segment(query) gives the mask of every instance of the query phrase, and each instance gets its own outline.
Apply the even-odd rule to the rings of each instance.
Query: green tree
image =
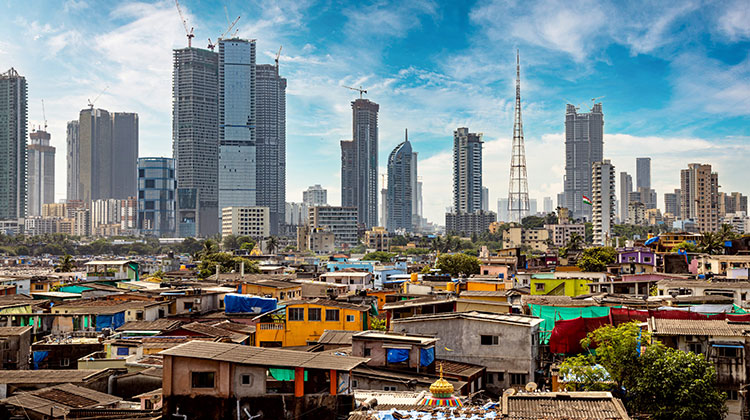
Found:
[[[700,251],[705,253],[714,255],[723,253],[723,242],[719,236],[720,235],[710,232],[703,232],[700,239],[699,244]]]
[[[528,216],[523,218],[521,224],[524,229],[533,229],[542,228],[546,222],[544,217],[535,216],[531,215],[533,216]]]
[[[727,409],[725,405],[726,396],[716,388],[717,374],[713,364],[707,361],[703,355],[672,349],[660,344],[648,347],[640,361],[640,374],[636,379],[634,409],[639,413],[649,413],[652,420],[670,420],[674,419],[695,420],[703,420],[722,419],[726,415]]]
[[[218,264],[220,273],[227,273],[232,271],[239,272],[242,263],[244,262],[244,269],[245,273],[260,273],[257,262],[246,258],[235,256],[229,253],[221,252],[215,252],[203,256],[201,262],[198,266],[198,276],[203,279],[215,274]]]
[[[560,256],[564,257],[568,255],[570,251],[576,252],[581,250],[584,244],[584,238],[580,235],[574,232],[564,247],[560,249]]]
[[[671,250],[671,252],[678,252],[679,250],[683,250],[687,252],[695,253],[700,251],[698,246],[695,243],[691,242],[684,241],[674,246]]]
[[[229,234],[231,235],[226,235],[222,240],[222,249],[225,251],[230,251],[238,248],[239,246],[237,238],[235,235]]]
[[[737,238],[738,236],[734,229],[731,225],[727,224],[722,224],[717,232],[716,231],[717,240],[723,245],[724,242],[733,240]]]
[[[256,245],[255,242],[251,241],[247,242],[243,242],[240,247],[240,249],[249,251],[253,249],[255,246]]]
[[[396,254],[383,251],[377,251],[375,252],[371,252],[363,256],[362,260],[374,261],[378,261],[382,263],[390,262],[396,255]]]
[[[460,253],[461,254],[443,254],[439,256],[436,266],[439,269],[443,272],[455,277],[462,275],[467,276],[473,274],[478,274],[480,271],[480,262],[478,258],[468,255]]]
[[[386,320],[384,319],[374,318],[374,317],[370,319],[370,329],[373,330],[385,331],[386,329]]]
[[[586,249],[578,259],[577,264],[578,267],[585,272],[599,272],[606,271],[607,265],[614,263],[617,257],[617,253],[615,249],[611,247],[594,247]]]
[[[59,270],[62,272],[72,272],[74,268],[74,262],[70,254],[65,254],[59,261]]]
[[[267,252],[271,254],[275,254],[275,253],[278,248],[278,239],[274,236],[270,236],[266,241],[265,245],[266,247]]]

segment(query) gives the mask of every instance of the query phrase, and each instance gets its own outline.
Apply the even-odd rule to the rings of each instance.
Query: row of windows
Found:
[[[487,372],[487,383],[490,384],[498,383],[501,384],[505,381],[505,372]],[[519,373],[510,373],[510,385],[526,385],[527,381],[527,374]]]
[[[288,317],[289,321],[304,321],[304,308],[288,308]],[[307,321],[321,321],[322,310],[319,308],[308,308]],[[325,321],[340,321],[340,309],[325,309]],[[355,322],[355,315],[346,315],[346,322]]]

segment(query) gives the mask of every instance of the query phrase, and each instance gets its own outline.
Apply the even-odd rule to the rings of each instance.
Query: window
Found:
[[[155,188],[155,180],[153,179],[149,179],[145,180],[145,188]]]
[[[494,335],[481,335],[481,345],[497,345],[499,342],[499,337]]]
[[[321,309],[319,308],[309,308],[308,311],[308,320],[311,321],[321,321]]]
[[[289,308],[289,315],[288,317],[290,321],[304,321],[304,308]]]
[[[728,401],[729,400],[733,400],[735,401],[739,399],[738,396],[738,391],[736,390],[724,390],[725,394],[726,393]]]
[[[396,386],[384,386],[383,389],[385,391],[397,391]]]
[[[70,365],[70,359],[68,358],[62,358],[60,362],[60,366],[65,367],[71,366]]]
[[[736,358],[738,355],[738,349],[736,348],[720,347],[718,349],[718,355],[719,357],[723,357]]]
[[[192,388],[214,388],[214,379],[215,373],[213,372],[192,372]]]
[[[326,309],[326,321],[339,321],[340,319],[340,311],[337,309]]]
[[[355,316],[353,315],[347,315],[346,318],[346,322],[355,322]]]
[[[352,386],[353,388],[357,388],[358,386],[358,381],[356,380],[352,380]]]
[[[34,290],[44,290],[44,284],[35,284],[34,286]]]
[[[125,347],[118,347],[117,350],[117,355],[120,356],[128,356],[129,354],[129,348]]]
[[[136,320],[142,320],[144,319],[144,315],[143,311],[137,311],[136,314]]]
[[[364,357],[370,357],[371,355],[371,349],[369,348],[365,348],[364,351]]]
[[[538,291],[545,291],[545,284],[543,283],[536,283],[535,286],[535,290]]]
[[[242,374],[241,377],[241,384],[245,386],[249,386],[252,385],[253,381],[252,375],[248,374]]]
[[[688,349],[689,351],[694,353],[699,354],[703,353],[702,345],[699,343],[688,343]]]
[[[187,311],[191,311],[193,308],[193,302],[184,302],[183,305],[183,309]]]
[[[492,373],[488,373],[487,376],[487,383],[489,384],[493,384],[494,382],[494,374]]]
[[[497,372],[497,382],[500,383],[504,382],[505,381],[504,376],[504,372]]]
[[[527,382],[527,375],[525,374],[511,373],[511,385],[525,385]]]

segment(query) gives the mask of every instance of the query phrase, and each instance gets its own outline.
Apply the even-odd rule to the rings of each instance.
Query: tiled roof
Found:
[[[560,419],[615,420],[630,419],[620,400],[613,398],[609,392],[584,392],[580,393],[523,393],[510,396],[503,395],[503,418],[512,419],[524,419],[535,420],[542,419],[551,420]]]
[[[680,335],[717,336],[743,336],[745,331],[750,331],[750,324],[733,323],[725,320],[697,320],[669,319],[651,318],[649,321],[649,326],[654,335],[658,335],[662,336],[667,335],[671,336]]]
[[[183,325],[178,329],[180,329],[212,337],[226,337],[230,339],[234,342],[241,342],[248,339],[248,334],[240,333],[213,326],[204,323],[195,322]]]
[[[351,370],[370,359],[364,358],[344,356],[338,356],[322,353],[310,353],[271,348],[262,348],[225,343],[201,342],[192,341],[161,352],[159,353],[163,355],[224,361],[241,364],[253,365],[287,367],[299,367],[317,369]]]
[[[82,387],[70,384],[63,384],[28,392],[21,392],[3,400],[1,402],[14,406],[21,407],[25,410],[46,414],[52,413],[56,417],[60,417],[69,413],[72,408],[88,408],[111,405],[121,400],[121,398]]]
[[[130,321],[117,328],[116,331],[168,331],[179,327],[182,323],[181,321],[163,318],[152,321]]]
[[[108,371],[110,369],[90,369],[72,370],[68,369],[66,370],[0,370],[0,384],[30,384],[73,383],[80,383],[97,376]]]
[[[33,328],[30,326],[20,326],[16,327],[0,327],[0,336],[11,336],[20,335]]]

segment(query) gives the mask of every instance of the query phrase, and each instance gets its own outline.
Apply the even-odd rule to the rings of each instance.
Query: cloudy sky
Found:
[[[679,186],[679,169],[691,162],[711,163],[718,172],[722,190],[749,193],[747,164],[750,151],[750,3],[745,0],[652,2],[479,0],[475,1],[326,1],[298,0],[238,1],[181,0],[181,5],[195,33],[194,44],[205,48],[209,38],[215,41],[239,14],[238,36],[258,39],[258,63],[270,63],[282,44],[281,72],[287,79],[287,201],[301,201],[301,191],[315,182],[327,187],[331,204],[340,203],[339,140],[351,137],[351,101],[358,95],[341,86],[365,86],[370,99],[380,104],[380,164],[383,174],[387,155],[402,140],[405,127],[419,155],[426,217],[442,224],[445,208],[450,205],[452,131],[461,125],[484,134],[484,183],[490,190],[491,209],[507,193],[512,134],[516,48],[521,50],[523,112],[530,194],[532,198],[553,197],[562,190],[564,147],[563,127],[565,103],[571,102],[587,110],[592,98],[601,97],[605,116],[605,157],[612,160],[618,171],[635,172],[635,157],[652,156],[652,181],[663,207],[662,193]],[[57,155],[56,199],[65,197],[65,124],[108,86],[95,105],[108,110],[137,112],[140,116],[140,156],[171,156],[171,49],[186,46],[185,32],[173,1],[139,2],[6,0],[0,4],[0,72],[12,66],[27,77],[29,88],[29,123],[34,126],[42,124],[42,98]]]

